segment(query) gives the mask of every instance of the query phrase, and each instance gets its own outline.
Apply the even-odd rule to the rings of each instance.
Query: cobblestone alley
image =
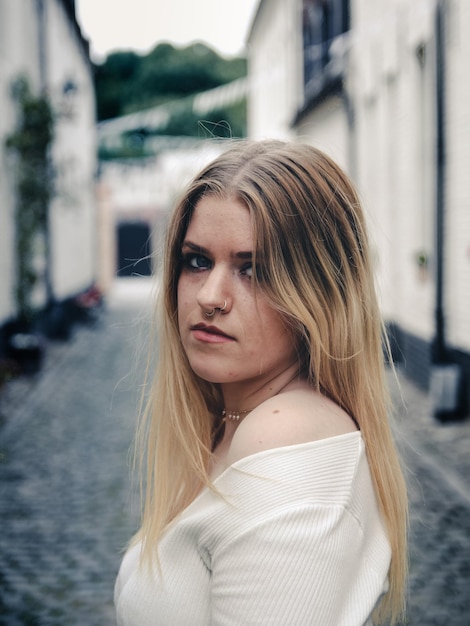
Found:
[[[129,456],[144,359],[135,355],[144,344],[148,297],[138,289],[128,293],[122,289],[111,298],[97,324],[79,327],[69,342],[51,344],[42,373],[31,379],[20,378],[8,384],[0,393],[0,626],[111,626],[115,624],[112,598],[114,581],[124,547],[137,525],[139,504],[130,479]],[[412,503],[410,603],[407,623],[413,626],[470,626],[470,421],[441,425],[432,418],[429,398],[403,379],[402,388],[407,410],[397,396],[399,437],[408,467]]]

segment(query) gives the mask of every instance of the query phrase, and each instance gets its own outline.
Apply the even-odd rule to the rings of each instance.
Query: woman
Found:
[[[172,217],[166,243],[158,367],[139,440],[146,448],[146,497],[141,529],[123,560],[115,591],[119,625],[240,625],[257,624],[333,626],[396,622],[402,612],[406,566],[406,492],[387,417],[387,400],[382,349],[382,327],[375,292],[363,215],[356,193],[347,177],[327,156],[310,146],[269,141],[237,143],[197,175]]]

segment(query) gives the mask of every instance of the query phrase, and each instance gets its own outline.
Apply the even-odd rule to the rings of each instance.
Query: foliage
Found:
[[[426,269],[428,267],[428,263],[429,261],[427,252],[423,250],[421,250],[415,253],[415,260],[418,266],[418,267]]]
[[[34,96],[31,92],[28,82],[25,78],[19,78],[13,83],[12,94],[18,105],[18,125],[16,131],[6,138],[6,146],[17,155],[16,185],[17,189],[16,218],[16,249],[17,271],[16,301],[19,316],[27,320],[32,314],[32,291],[38,278],[34,266],[34,246],[37,235],[47,233],[48,209],[52,191],[52,179],[49,164],[48,152],[53,138],[54,120],[52,109],[46,96]]]
[[[95,67],[95,80],[98,120],[108,119],[175,100],[186,99],[195,94],[227,83],[246,75],[246,60],[242,58],[225,59],[204,44],[198,43],[182,48],[177,48],[168,43],[160,43],[147,56],[141,56],[131,51],[121,51],[110,54],[104,63]],[[162,134],[196,135],[200,132],[199,121],[188,109],[175,113],[168,128],[162,130]],[[217,120],[212,113],[210,121],[226,120],[234,136],[244,136],[245,122],[245,106],[239,107],[228,107],[217,113]]]
[[[211,136],[231,138],[234,137],[245,137],[247,132],[246,125],[246,100],[242,101],[222,109],[212,110],[205,120],[199,120],[199,125],[204,125],[207,130],[211,132]]]
[[[97,117],[98,121],[119,116],[124,114],[126,100],[130,98],[130,93],[135,90],[131,86],[135,83],[137,71],[141,59],[135,52],[116,52],[108,56],[104,64],[95,66],[94,77],[97,105]]]
[[[206,114],[203,118],[194,112],[191,107],[180,109],[171,116],[168,125],[159,130],[158,134],[169,135],[183,135],[208,138],[220,138],[243,137],[246,135],[246,103],[244,102],[219,109],[215,109]]]

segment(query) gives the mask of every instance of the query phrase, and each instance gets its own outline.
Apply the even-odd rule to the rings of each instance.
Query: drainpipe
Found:
[[[432,361],[436,364],[446,362],[446,356],[444,310],[444,221],[445,199],[445,94],[445,75],[444,70],[445,66],[444,49],[444,18],[442,4],[438,1],[436,9],[436,128],[437,135],[436,158],[436,251],[436,266],[435,271],[436,283],[435,306],[435,335],[432,352]]]
[[[435,277],[436,281],[435,304],[435,334],[432,346],[432,361],[430,385],[434,416],[441,421],[462,417],[461,378],[461,369],[459,365],[450,362],[449,354],[446,346],[445,323],[445,299],[444,295],[445,265],[444,249],[445,245],[445,216],[446,132],[445,123],[446,119],[445,66],[445,0],[438,0],[436,7],[435,27],[436,37],[436,131],[437,135],[436,156],[436,202],[435,206],[436,214],[435,224],[436,232],[435,242],[436,246],[436,258]]]
[[[38,28],[38,60],[39,70],[40,90],[43,95],[47,94],[48,81],[47,62],[47,7],[44,0],[36,0],[36,8]],[[54,300],[51,273],[51,250],[50,221],[49,206],[44,236],[45,238],[45,262],[44,279],[46,294],[46,306],[50,307]]]

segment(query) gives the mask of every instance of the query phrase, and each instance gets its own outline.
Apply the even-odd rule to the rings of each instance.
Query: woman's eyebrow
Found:
[[[182,248],[187,247],[196,252],[202,253],[205,254],[209,254],[209,250],[206,248],[198,244],[196,244],[188,240],[184,240],[186,241],[183,241]]]
[[[189,240],[185,240],[182,245],[182,249],[186,247],[196,252],[208,255],[210,254],[210,250],[204,247]],[[231,255],[235,258],[246,260],[251,260],[253,256],[253,252],[251,251],[241,251],[234,253]]]

